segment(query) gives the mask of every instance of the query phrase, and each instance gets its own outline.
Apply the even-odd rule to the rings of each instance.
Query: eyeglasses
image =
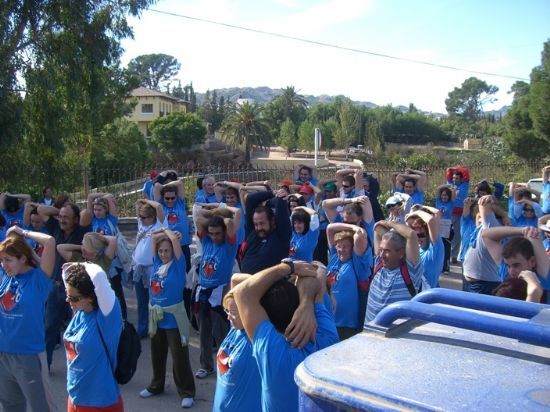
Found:
[[[231,312],[228,308],[224,309],[224,311],[228,317],[232,319],[236,319],[238,317],[238,313]]]
[[[427,236],[426,233],[422,232],[416,232],[418,238],[421,239],[425,238]]]
[[[176,197],[164,197],[164,200],[167,201],[171,201],[176,200]]]
[[[151,218],[153,216],[139,216],[139,220],[140,219],[142,220]]]
[[[75,296],[67,295],[67,299],[71,302],[73,303],[77,303],[78,302],[84,298],[84,296]]]

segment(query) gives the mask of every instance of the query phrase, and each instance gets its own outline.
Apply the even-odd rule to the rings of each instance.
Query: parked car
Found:
[[[541,193],[543,189],[543,183],[542,178],[532,178],[534,179],[530,179],[527,183],[527,185],[529,189],[533,189]]]

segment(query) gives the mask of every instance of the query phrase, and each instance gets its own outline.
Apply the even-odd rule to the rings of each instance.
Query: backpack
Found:
[[[126,272],[130,274],[132,262],[132,254],[129,246],[127,241],[125,237],[118,228],[113,226],[111,222],[108,219],[107,222],[116,239],[117,244],[116,249],[116,256],[118,256],[123,268]]]
[[[405,261],[403,261],[400,267],[400,272],[406,286],[411,296],[414,297],[417,293],[410,276],[407,265]],[[370,286],[376,274],[380,271],[383,266],[382,260],[380,260],[374,269],[371,275],[368,280],[368,290],[370,290]],[[418,292],[418,293],[422,291],[422,284]]]
[[[101,330],[98,325],[99,335],[108,359],[116,381],[122,385],[128,383],[132,378],[137,368],[137,364],[141,351],[141,345],[139,336],[133,324],[124,319],[123,324],[123,328],[120,337],[117,349],[117,365],[114,371]]]

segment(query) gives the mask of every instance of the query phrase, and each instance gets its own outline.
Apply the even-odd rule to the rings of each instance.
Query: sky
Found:
[[[495,102],[484,106],[485,110],[497,109],[511,103],[513,95],[507,93],[518,78],[528,81],[532,68],[540,64],[544,42],[550,39],[550,0],[261,0],[160,0],[137,18],[128,19],[134,30],[134,39],[123,40],[123,65],[141,54],[162,53],[175,56],[182,65],[178,77],[183,86],[192,82],[195,92],[232,87],[260,87],[283,88],[292,85],[302,95],[343,95],[357,101],[369,101],[379,105],[414,105],[421,110],[445,113],[445,100],[449,92],[473,75],[499,88]],[[201,21],[206,20],[342,47],[329,47]],[[459,68],[465,70],[452,70],[398,59],[406,59]],[[164,14],[157,11],[187,16],[193,19]],[[369,53],[383,54],[394,58],[375,56]],[[499,75],[471,73],[467,70]]]

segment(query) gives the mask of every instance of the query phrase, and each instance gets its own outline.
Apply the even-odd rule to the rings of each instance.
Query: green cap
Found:
[[[327,191],[333,191],[337,190],[335,183],[331,182],[324,184],[324,190]]]

